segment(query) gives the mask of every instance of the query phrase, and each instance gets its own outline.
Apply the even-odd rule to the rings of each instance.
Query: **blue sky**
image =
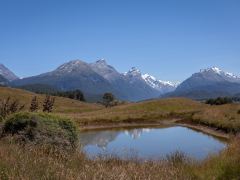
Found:
[[[131,0],[0,0],[0,61],[21,77],[34,75],[52,70],[64,62],[75,59],[81,59],[91,63],[99,58],[104,58],[120,72],[124,72],[133,66],[164,80],[183,80],[200,69],[213,66],[217,66],[240,75],[240,0]]]

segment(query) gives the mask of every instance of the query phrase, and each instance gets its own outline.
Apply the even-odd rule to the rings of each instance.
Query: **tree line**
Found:
[[[29,84],[31,85],[18,86],[18,88],[33,92],[39,94],[47,94],[47,95],[63,97],[72,99],[81,101],[85,101],[85,97],[82,91],[78,89],[69,91],[61,91],[52,87],[52,86],[47,85],[43,84]]]
[[[229,104],[233,103],[233,99],[228,97],[220,97],[213,99],[213,98],[206,100],[205,104],[206,103],[207,104],[214,105],[218,105]]]
[[[72,99],[82,101],[86,101],[84,95],[82,91],[78,90],[74,90],[72,91],[59,91],[52,93],[50,93],[50,95],[55,96],[63,97]]]

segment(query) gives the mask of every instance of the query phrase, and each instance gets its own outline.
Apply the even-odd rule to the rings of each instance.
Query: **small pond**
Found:
[[[139,158],[148,159],[154,159],[163,158],[172,153],[179,152],[183,153],[189,157],[196,159],[201,160],[205,158],[210,154],[217,153],[226,147],[226,142],[218,138],[184,127],[178,126],[173,127],[145,128],[119,129],[99,130],[89,131],[85,131],[80,133],[80,142],[84,150],[89,157],[93,157],[97,155],[116,155],[121,158],[136,156]]]

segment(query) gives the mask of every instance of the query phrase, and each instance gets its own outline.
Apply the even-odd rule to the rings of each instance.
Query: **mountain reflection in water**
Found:
[[[79,138],[80,142],[83,147],[90,145],[94,145],[104,150],[107,148],[108,144],[116,139],[118,135],[119,135],[123,132],[121,131],[110,130],[107,130],[103,131],[97,131],[93,132],[89,131],[81,133],[80,132]],[[140,138],[142,133],[151,131],[151,129],[145,128],[141,129],[124,130],[124,133],[129,136],[133,139],[137,139]]]
[[[116,129],[106,130],[84,131],[79,134],[79,140],[82,147],[89,157],[93,157],[100,154],[107,155],[116,155],[124,158],[129,155],[136,155],[140,158],[148,158],[148,159],[165,157],[167,155],[178,151],[182,152],[188,156],[198,159],[202,159],[206,158],[210,154],[217,153],[223,149],[226,145],[226,141],[222,141],[222,140],[212,136],[185,127],[175,126],[170,127],[168,126],[160,126],[162,127],[148,128]]]

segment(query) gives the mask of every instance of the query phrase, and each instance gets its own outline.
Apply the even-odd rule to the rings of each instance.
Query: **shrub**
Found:
[[[210,99],[206,100],[206,104],[214,105],[218,105],[229,104],[233,102],[231,98],[225,97],[219,97],[215,99]]]
[[[238,114],[240,114],[240,110],[238,110]]]
[[[105,93],[102,98],[103,98],[103,105],[104,103],[105,107],[109,107],[113,106],[113,105],[115,98],[113,94],[111,93]]]
[[[73,122],[67,119],[64,119],[56,116],[45,114],[33,113],[29,113],[26,112],[22,113],[17,113],[13,115],[8,117],[3,123],[2,132],[2,137],[10,135],[16,137],[17,141],[24,142],[33,142],[36,144],[48,144],[60,146],[65,147],[75,147],[77,140],[77,129]]]
[[[19,117],[17,114],[15,117],[14,115],[14,118],[7,119],[4,124],[3,131],[5,133],[11,133],[12,135],[17,133],[27,128],[28,127],[37,127],[37,121],[34,119],[29,119],[29,117],[27,116],[23,116]]]
[[[73,144],[74,144],[74,143],[77,138],[77,134],[76,132],[77,130],[76,125],[75,127],[71,121],[61,119],[60,121],[59,119],[59,125],[62,129],[66,130],[67,134],[68,134],[70,142]]]

